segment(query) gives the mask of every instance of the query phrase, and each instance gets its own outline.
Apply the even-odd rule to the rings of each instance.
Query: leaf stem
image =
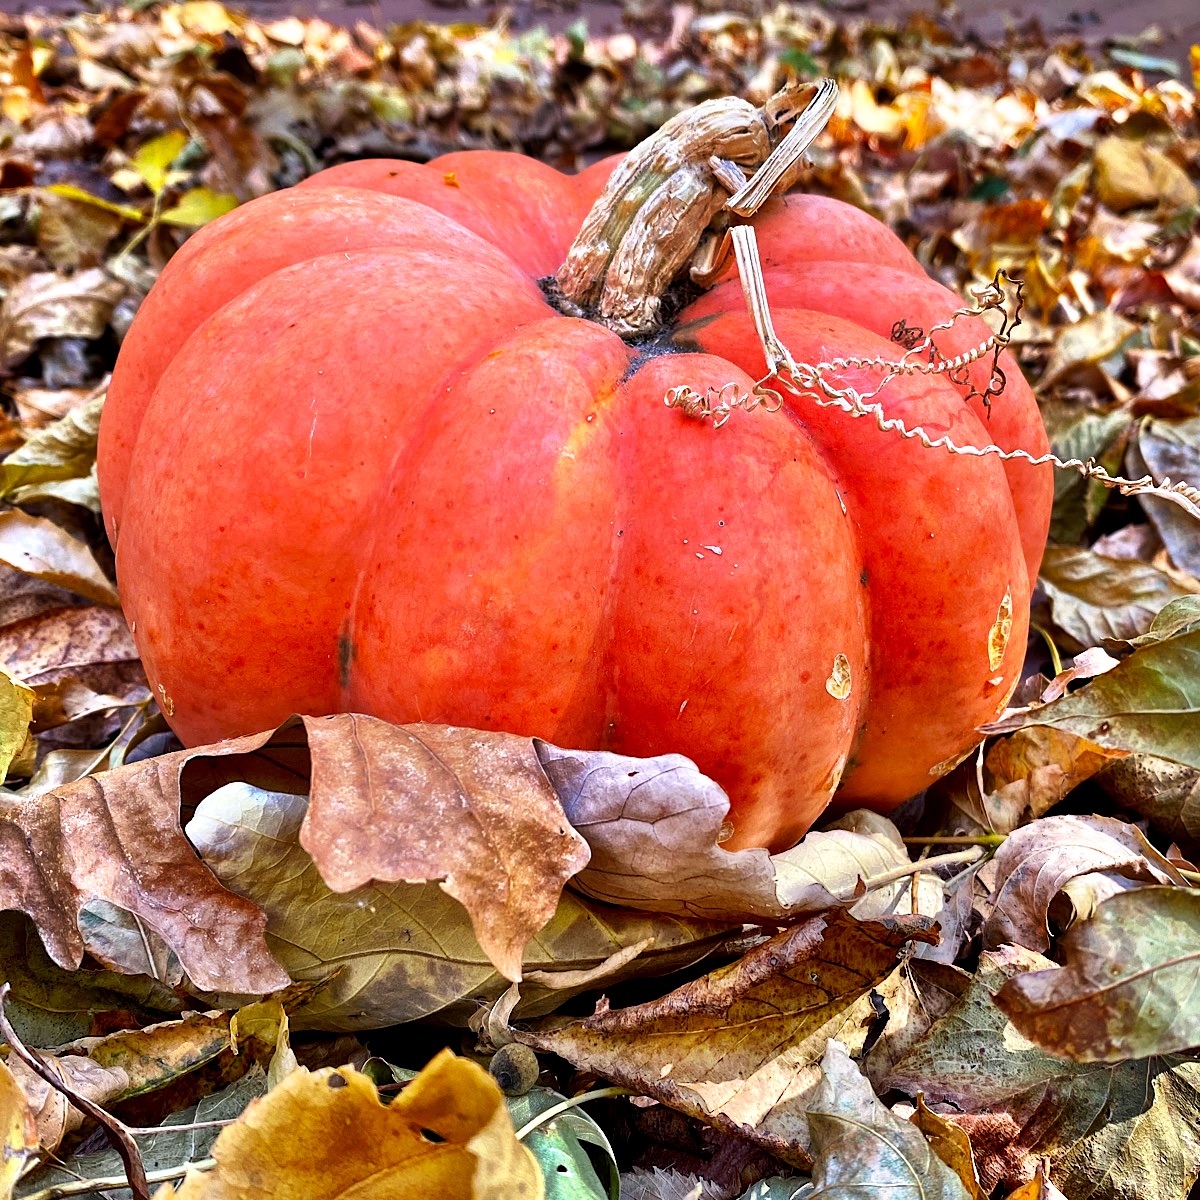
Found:
[[[967,850],[935,856],[866,878],[859,877],[865,893],[919,873],[941,866],[976,862],[987,853],[982,846],[976,845]],[[857,891],[857,887],[839,894],[840,899],[853,899]]]
[[[1041,625],[1035,622],[1031,622],[1031,628],[1039,634],[1047,646],[1051,659],[1052,666],[1055,678],[1063,672],[1063,665],[1060,653],[1049,631]]]
[[[523,1141],[528,1134],[562,1113],[592,1100],[637,1094],[627,1087],[609,1086],[588,1091],[561,1101],[540,1113],[519,1129],[515,1135],[518,1141]]]
[[[901,840],[907,845],[958,845],[992,847],[999,847],[1006,839],[1005,835],[995,834],[976,836],[946,836],[906,837]]]

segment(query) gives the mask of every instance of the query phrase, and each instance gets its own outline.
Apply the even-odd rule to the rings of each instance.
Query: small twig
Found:
[[[71,1104],[103,1126],[110,1142],[121,1158],[126,1174],[126,1181],[117,1186],[128,1186],[135,1200],[150,1200],[147,1178],[140,1152],[128,1128],[120,1120],[92,1101],[69,1088],[36,1052],[26,1047],[11,1025],[5,1010],[5,1002],[10,991],[10,986],[7,982],[0,986],[0,1030],[14,1054],[42,1079],[67,1099]]]
[[[216,1128],[223,1128],[236,1123],[236,1118],[196,1122],[183,1124],[165,1125],[154,1127],[127,1127],[132,1135],[139,1137]]]
[[[79,1180],[53,1185],[26,1195],[22,1200],[61,1200],[66,1197],[85,1195],[91,1192],[116,1190],[129,1186],[126,1177],[110,1176],[87,1180]],[[209,1158],[148,1172],[145,1177],[148,1183],[168,1182],[183,1177],[189,1168],[201,1171],[209,1170],[217,1165],[215,1158]]]
[[[962,845],[969,846],[998,847],[1006,840],[1004,835],[994,834],[988,834],[979,836],[946,836],[906,837],[902,839],[905,844],[917,846],[926,845]]]
[[[562,1113],[592,1100],[637,1094],[630,1089],[618,1086],[611,1086],[592,1090],[569,1098],[554,1105],[534,1117],[517,1131],[515,1137],[521,1142],[529,1133]]]
[[[858,879],[863,885],[865,893],[936,867],[961,863],[972,863],[985,856],[986,850],[978,845],[963,851],[940,855],[872,876]],[[848,900],[856,898],[858,894],[857,884],[852,888],[838,893],[839,899]]]

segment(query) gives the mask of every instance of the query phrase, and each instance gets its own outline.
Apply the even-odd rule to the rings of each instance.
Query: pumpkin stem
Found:
[[[586,315],[628,338],[653,330],[662,295],[690,261],[693,280],[707,286],[721,273],[727,252],[721,239],[731,216],[750,218],[772,194],[790,187],[798,176],[804,153],[832,115],[839,89],[832,80],[786,87],[759,108],[740,98],[709,100],[672,118],[630,153],[614,173],[586,219],[555,279],[562,299],[577,315]]]

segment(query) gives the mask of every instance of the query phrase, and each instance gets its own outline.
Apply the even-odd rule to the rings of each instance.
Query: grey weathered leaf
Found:
[[[1097,784],[1124,808],[1148,818],[1155,827],[1174,839],[1200,840],[1200,770],[1147,755],[1134,755],[1126,759],[1113,763],[1096,777]]]
[[[1148,473],[1158,480],[1186,481],[1196,487],[1200,478],[1200,416],[1184,420],[1145,418],[1138,427],[1136,438],[1129,448],[1129,471],[1134,478]],[[1158,531],[1175,565],[1194,576],[1200,576],[1200,524],[1178,505],[1150,496],[1143,496],[1139,501]]]
[[[1059,458],[1100,459],[1123,439],[1130,423],[1128,415],[1119,410],[1104,414],[1073,411],[1063,422],[1051,422],[1052,447]],[[1077,542],[1091,524],[1108,494],[1106,490],[1074,472],[1058,471],[1054,477],[1054,499],[1050,535],[1054,541],[1069,544]]]
[[[1193,594],[1192,587],[1147,563],[1107,558],[1084,547],[1047,546],[1038,577],[1050,601],[1052,618],[1057,626],[1082,646],[1095,646],[1107,639],[1131,639],[1147,632],[1158,613],[1171,602]]]
[[[840,1042],[830,1039],[821,1066],[824,1077],[810,1100],[808,1116],[814,1151],[812,1200],[854,1200],[865,1195],[886,1195],[897,1200],[969,1200],[969,1194],[957,1174],[938,1157],[918,1127],[895,1116],[879,1100]]]
[[[855,812],[828,830],[810,832],[795,848],[773,855],[762,849],[726,851],[718,844],[730,804],[724,791],[680,754],[639,759],[598,751],[565,750],[535,740],[541,762],[573,826],[586,838],[592,859],[573,881],[573,887],[607,903],[713,919],[751,918],[778,920],[853,902],[855,915],[866,919],[895,911],[912,912],[909,877],[872,889],[860,900],[859,883],[911,864],[903,842],[890,820],[866,811]],[[924,872],[915,911],[935,916],[943,904],[940,879]]]
[[[1046,705],[1021,712],[982,728],[986,733],[1007,733],[1032,725],[1045,725],[1066,731],[1112,749],[1141,752],[1200,768],[1200,632],[1189,632],[1141,647],[1116,667],[1086,684],[1078,691]]]

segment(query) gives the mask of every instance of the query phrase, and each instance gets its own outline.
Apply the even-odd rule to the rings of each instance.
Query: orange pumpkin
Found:
[[[763,359],[735,280],[719,284],[650,336],[627,342],[604,325],[557,311],[537,282],[555,272],[615,166],[610,160],[572,177],[518,155],[464,151],[421,165],[386,160],[349,163],[246,205],[194,235],[163,271],[124,343],[101,426],[100,486],[126,613],[165,715],[187,744],[268,728],[292,712],[365,711],[396,722],[431,721],[536,735],[566,746],[688,755],[730,792],[733,844],[781,847],[796,841],[833,798],[887,808],[914,794],[979,741],[974,728],[1000,713],[1022,667],[1029,597],[1049,520],[1051,479],[1039,468],[928,449],[798,398],[778,412],[736,412],[719,428],[663,404],[671,387],[751,389]],[[837,201],[800,194],[770,202],[755,220],[777,332],[798,360],[898,354],[888,335],[897,321],[929,328],[961,303],[926,277],[902,243],[875,219]],[[897,378],[878,397],[888,414],[965,444],[1047,448],[1036,403],[1013,362],[990,416],[942,376]],[[987,333],[976,319],[957,324],[938,345],[951,356]],[[841,378],[866,388],[872,372],[855,368]]]

